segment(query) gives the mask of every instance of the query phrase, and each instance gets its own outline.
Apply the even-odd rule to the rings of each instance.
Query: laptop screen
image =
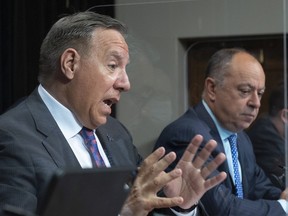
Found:
[[[114,167],[110,168],[100,168],[86,169],[68,170],[56,172],[51,181],[50,186],[47,191],[47,197],[40,209],[40,216],[117,216],[120,212],[123,205],[129,193],[130,189],[129,184],[130,186],[135,176],[135,167]]]

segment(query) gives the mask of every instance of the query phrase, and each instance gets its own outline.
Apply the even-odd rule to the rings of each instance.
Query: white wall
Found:
[[[127,40],[130,47],[131,63],[128,68],[128,73],[132,86],[131,92],[123,94],[121,101],[117,107],[117,117],[131,132],[136,146],[144,156],[151,152],[153,145],[164,126],[182,114],[187,108],[186,92],[185,51],[178,38],[195,38],[204,37],[253,35],[283,33],[283,22],[284,18],[283,7],[285,0],[216,0],[180,1],[148,0],[144,1],[134,0],[117,0],[119,5],[116,9],[116,17],[126,23],[129,29],[130,36]]]

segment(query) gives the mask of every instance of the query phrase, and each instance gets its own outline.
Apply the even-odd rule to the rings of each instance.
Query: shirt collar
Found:
[[[208,112],[214,123],[215,124],[220,136],[222,141],[225,139],[227,139],[230,135],[234,134],[236,134],[232,132],[223,128],[209,107],[207,103],[203,100],[202,101],[202,102],[207,112]]]
[[[74,136],[79,133],[79,132],[82,128],[82,126],[76,118],[71,111],[64,106],[45,90],[43,86],[40,84],[38,88],[38,91],[40,96],[49,110],[57,124],[66,139],[68,139]]]

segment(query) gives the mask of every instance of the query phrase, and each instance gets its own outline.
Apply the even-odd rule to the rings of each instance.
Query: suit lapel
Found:
[[[213,138],[217,143],[218,144],[215,150],[219,151],[217,152],[221,152],[225,153],[224,147],[220,136],[215,124],[214,123],[212,119],[202,103],[200,103],[194,108],[200,120],[202,121],[203,125],[207,126],[206,128],[209,133],[210,138],[206,137],[206,141]],[[228,167],[228,164],[227,165]]]
[[[99,127],[96,131],[96,133],[107,156],[109,161],[111,164],[111,166],[127,166],[128,162],[129,164],[128,158],[130,158],[130,156],[129,155],[125,155],[125,151],[123,151],[123,146],[125,146],[124,140],[115,138],[112,134],[103,127]]]
[[[248,165],[245,159],[245,151],[248,150],[243,147],[246,146],[241,143],[246,142],[246,139],[243,138],[243,134],[244,133],[240,132],[237,137],[237,145],[239,157],[239,161],[241,165],[242,183],[244,195],[245,198],[245,194],[248,194],[248,190],[247,192],[248,186],[248,181],[246,173],[245,175],[245,170],[249,169],[249,163]]]
[[[50,155],[52,159],[59,168],[65,168],[70,167],[81,168],[81,167],[78,161],[69,145],[67,141],[63,135],[60,130],[55,130],[55,131],[48,135],[47,136],[47,137],[42,143],[45,148]]]
[[[213,152],[213,156],[215,156],[219,153],[221,152],[225,154],[224,146],[216,126],[213,121],[209,114],[206,110],[202,102],[201,102],[194,108],[198,116],[201,120],[203,124],[207,126],[207,129],[209,133],[209,138],[206,137],[205,139],[206,143],[209,139],[213,138],[217,143],[217,146]],[[227,160],[226,159],[224,163],[220,165],[218,170],[223,171],[224,171],[228,174],[230,173],[229,170],[229,168]],[[230,188],[235,187],[232,185],[234,185],[231,178],[226,178],[225,182]]]
[[[43,134],[43,139],[42,143],[45,148],[55,163],[59,168],[63,168],[68,166],[71,167],[80,167],[80,165],[72,150],[69,145],[54,119],[50,113],[48,109],[40,97],[37,89],[37,87],[27,100],[27,105],[34,119],[35,125],[39,133]]]
[[[113,148],[111,146],[111,142],[114,142],[114,138],[108,134],[100,128],[99,127],[96,131],[96,134],[101,143],[102,146],[109,161],[111,165],[111,166],[115,166],[115,162],[113,161],[116,159],[116,164],[118,159],[114,157],[114,155],[115,154]],[[113,156],[112,158],[112,154]]]

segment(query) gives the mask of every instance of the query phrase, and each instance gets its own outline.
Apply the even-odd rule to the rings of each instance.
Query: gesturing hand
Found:
[[[138,170],[138,174],[132,187],[131,192],[121,212],[121,216],[145,216],[152,210],[155,208],[161,208],[179,206],[182,208],[189,208],[199,200],[206,191],[223,181],[226,177],[226,173],[221,173],[209,179],[205,179],[225,160],[225,154],[220,154],[212,161],[207,165],[203,166],[213,150],[217,145],[215,141],[209,141],[196,157],[195,156],[198,149],[202,141],[202,136],[196,135],[192,140],[175,169],[168,173],[163,171],[176,159],[176,155],[173,151],[164,156],[165,152],[163,146],[157,149],[144,160],[141,166]],[[164,192],[167,197],[158,197],[157,192],[164,188]]]
[[[190,208],[192,205],[196,204],[206,191],[210,189],[220,183],[226,178],[227,174],[223,172],[218,173],[217,175],[207,179],[207,178],[212,172],[216,170],[218,166],[224,162],[226,158],[223,153],[218,154],[217,157],[207,164],[205,164],[211,153],[217,145],[216,141],[210,140],[200,152],[196,157],[196,153],[203,139],[202,135],[196,135],[186,149],[182,157],[179,161],[176,167],[177,168],[182,170],[182,176],[168,183],[164,188],[164,192],[167,197],[181,196],[185,200],[179,206],[184,209]]]

